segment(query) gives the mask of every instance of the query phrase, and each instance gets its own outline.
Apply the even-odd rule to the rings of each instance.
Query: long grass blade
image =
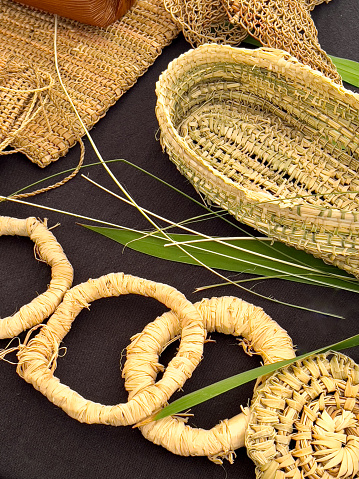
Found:
[[[359,334],[341,341],[301,355],[295,358],[278,362],[249,370],[239,374],[230,377],[193,392],[175,401],[157,413],[152,419],[155,420],[161,419],[170,415],[177,414],[190,408],[222,394],[241,385],[271,373],[283,367],[310,356],[330,351],[338,351],[351,348],[359,345]]]
[[[273,276],[273,272],[283,274],[283,279],[304,283],[343,289],[359,293],[359,282],[354,278],[332,266],[326,265],[319,259],[314,258],[304,252],[297,250],[293,251],[298,258],[298,264],[293,260],[292,264],[281,261],[281,253],[291,249],[282,243],[274,243],[274,247],[278,254],[278,261],[266,241],[254,241],[248,237],[219,243],[215,241],[202,240],[203,249],[184,242],[193,240],[197,236],[180,234],[170,234],[171,240],[176,243],[181,242],[185,252],[191,248],[192,255],[212,268],[241,273],[243,272],[263,276]],[[167,242],[165,238],[125,229],[108,228],[86,225],[82,225],[87,228],[142,253],[167,260],[196,265],[197,261],[175,249],[166,247]],[[240,250],[236,250],[236,256],[233,255],[233,246],[239,246]],[[305,262],[308,268],[302,267]]]

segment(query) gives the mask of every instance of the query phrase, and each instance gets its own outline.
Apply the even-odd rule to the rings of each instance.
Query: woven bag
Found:
[[[232,24],[241,26],[264,46],[285,50],[300,61],[323,73],[338,83],[341,83],[341,79],[331,59],[321,47],[318,38],[318,33],[310,14],[310,10],[323,1],[319,0],[223,0],[226,5],[226,9]],[[327,4],[331,0],[325,0]]]
[[[359,277],[359,225],[357,220],[359,212],[359,96],[339,86],[322,74],[300,63],[283,51],[270,49],[249,50],[211,44],[201,46],[182,55],[171,63],[157,83],[157,102],[156,111],[160,127],[162,145],[178,168],[207,200],[227,210],[238,219],[272,238],[306,251]]]
[[[134,4],[135,0],[63,0],[59,2],[56,0],[21,0],[19,3],[46,11],[51,13],[56,14],[84,23],[101,27],[106,27],[124,15],[130,7]]]

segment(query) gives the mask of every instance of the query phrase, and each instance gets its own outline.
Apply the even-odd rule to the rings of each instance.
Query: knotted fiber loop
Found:
[[[60,407],[70,416],[81,422],[107,424],[116,426],[133,424],[145,419],[166,403],[171,395],[189,378],[201,359],[205,334],[202,320],[197,310],[179,291],[167,285],[120,273],[112,273],[76,286],[67,292],[61,304],[38,334],[19,350],[17,371],[20,376],[30,383],[56,405]],[[69,331],[74,320],[83,308],[88,308],[91,302],[101,298],[131,293],[152,297],[163,303],[179,316],[181,341],[177,354],[169,364],[167,369],[161,380],[144,389],[136,397],[123,404],[111,405],[103,405],[86,399],[62,383],[54,375],[59,345]]]
[[[359,476],[359,366],[347,356],[336,352],[329,352],[301,360],[277,371],[255,392],[251,407],[251,415],[246,435],[246,446],[249,455],[255,463],[257,477],[261,479],[283,479],[287,478],[300,479],[304,478],[313,479],[353,479]]]
[[[359,96],[347,90],[280,50],[266,49],[251,50],[211,44],[201,46],[182,55],[170,64],[157,83],[157,101],[156,112],[160,128],[162,145],[178,168],[207,200],[227,210],[238,219],[272,238],[306,251],[359,277],[359,229],[358,224],[359,202]]]
[[[27,329],[39,324],[52,314],[62,299],[65,293],[71,286],[73,279],[73,269],[61,247],[52,233],[48,229],[45,224],[33,217],[22,219],[0,216],[0,235],[16,235],[29,237],[35,244],[35,250],[39,259],[47,263],[51,268],[51,279],[47,291],[34,298],[29,304],[22,306],[18,312],[11,316],[0,319],[0,338],[12,338]]]
[[[218,298],[206,299],[194,304],[203,319],[203,326],[209,333],[215,331],[245,338],[246,342],[254,352],[261,355],[265,364],[295,357],[292,341],[286,332],[260,308],[235,297],[222,297]],[[176,417],[169,417],[140,426],[143,435],[156,444],[161,445],[176,454],[187,456],[207,456],[215,462],[221,463],[224,458],[232,462],[235,456],[235,450],[244,445],[244,435],[248,420],[249,411],[246,409],[229,420],[225,419],[210,430],[195,428],[186,425],[184,420]],[[142,394],[143,389],[150,387],[154,384],[158,371],[163,369],[159,362],[159,356],[168,343],[181,334],[181,329],[179,319],[173,311],[164,314],[153,322],[148,324],[141,333],[131,338],[131,343],[127,348],[127,358],[123,371],[126,386],[131,401]]]

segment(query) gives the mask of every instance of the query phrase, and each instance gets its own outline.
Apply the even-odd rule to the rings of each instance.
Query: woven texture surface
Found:
[[[207,200],[227,210],[239,220],[271,237],[313,254],[358,276],[359,256],[358,222],[359,184],[357,172],[359,167],[359,97],[343,88],[281,51],[268,49],[249,50],[211,44],[198,47],[173,61],[161,76],[157,86],[157,116],[160,124],[162,145],[178,168]]]
[[[318,2],[298,0],[227,0],[230,17],[232,23],[241,25],[248,33],[261,42],[262,45],[285,50],[302,62],[323,73],[334,80],[340,83],[340,77],[328,55],[321,49],[316,28],[309,12]]]
[[[324,2],[328,3],[330,0],[219,0],[212,1],[206,0],[164,0],[166,8],[181,27],[186,38],[194,47],[209,42],[238,46],[249,34],[261,42],[264,46],[281,49],[288,52],[302,62],[311,66],[340,83],[341,80],[331,60],[321,48],[318,41],[317,31],[309,12],[317,5]]]
[[[164,0],[165,7],[171,14],[173,18],[180,26],[187,41],[194,47],[202,44],[211,42],[229,44],[237,47],[243,39],[248,35],[246,30],[240,25],[230,25],[226,9],[223,0]]]
[[[64,155],[84,133],[58,81],[54,59],[54,16],[28,8],[8,0],[0,0],[0,42],[2,46],[0,54],[0,142],[3,147],[8,144],[24,153],[35,163],[44,166]],[[155,60],[162,50],[178,33],[178,29],[163,5],[162,0],[138,0],[134,6],[122,19],[105,29],[80,24],[74,21],[59,18],[57,45],[59,67],[63,81],[87,128],[91,128]]]
[[[313,479],[357,478],[359,469],[359,425],[358,421],[359,405],[359,366],[347,356],[337,353],[330,352],[325,354],[311,357],[275,372],[257,392],[251,406],[251,416],[246,434],[246,444],[248,453],[255,463],[257,477],[264,479],[306,478]]]

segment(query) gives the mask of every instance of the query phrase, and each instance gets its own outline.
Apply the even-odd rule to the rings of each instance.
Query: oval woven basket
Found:
[[[185,53],[171,63],[161,76],[156,86],[157,100],[156,112],[161,132],[161,144],[179,170],[207,200],[227,210],[240,221],[275,239],[304,250],[359,277],[359,225],[357,221],[359,211],[359,96],[345,89],[311,68],[300,63],[284,51],[265,48],[254,50],[242,49],[212,44],[207,44]]]

